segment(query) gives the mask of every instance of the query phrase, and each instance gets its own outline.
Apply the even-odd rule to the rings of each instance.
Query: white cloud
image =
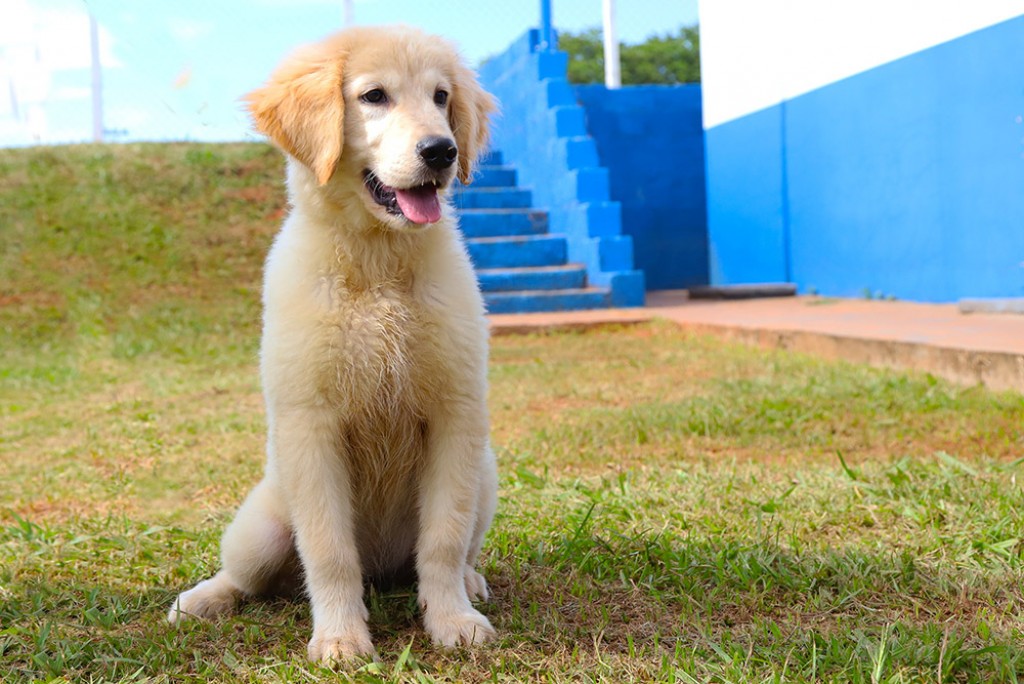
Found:
[[[91,67],[91,42],[89,18],[82,8],[52,9],[40,10],[32,7],[26,0],[8,0],[12,5],[12,11],[5,13],[5,21],[0,23],[0,84],[6,85],[8,91],[13,90],[18,102],[42,102],[50,98],[51,83],[55,72],[67,70],[85,70]],[[114,68],[122,66],[114,55],[112,47],[113,41],[109,31],[99,25],[98,32],[100,61],[104,68]],[[5,93],[0,102],[7,102],[5,110],[12,109],[9,94]],[[68,97],[66,90],[61,97]]]
[[[0,23],[0,49],[7,53],[31,53],[32,58],[45,66],[48,70],[85,69],[90,68],[91,58],[89,17],[82,5],[59,9],[36,9],[25,0],[5,0],[11,4],[4,12],[4,21]],[[101,64],[106,68],[123,66],[114,55],[112,35],[104,26],[100,24],[98,31],[100,58]]]
[[[0,144],[15,144],[36,141],[47,142],[68,137],[69,131],[58,131],[49,126],[45,108],[46,102],[86,100],[92,95],[88,87],[65,85],[54,89],[55,74],[66,71],[87,71],[92,64],[90,19],[84,4],[76,3],[52,3],[43,9],[27,0],[5,0],[4,19],[0,24],[0,117],[8,119],[0,130]],[[100,63],[105,69],[123,66],[114,53],[112,35],[103,25],[98,25],[97,32]]]
[[[23,103],[43,102],[49,95],[51,81],[51,71],[41,62],[37,51],[30,46],[12,45],[5,50],[4,58],[0,63],[0,83],[6,85],[5,99],[9,102],[9,109],[13,112]]]

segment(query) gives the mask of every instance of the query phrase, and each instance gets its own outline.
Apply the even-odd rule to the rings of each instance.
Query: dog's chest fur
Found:
[[[350,270],[344,275],[331,274],[323,277],[317,287],[326,347],[321,358],[325,366],[323,394],[333,404],[337,404],[346,414],[375,413],[389,409],[421,409],[431,398],[438,374],[442,373],[423,302],[417,301],[413,288],[414,272],[409,268],[398,268],[369,276]]]
[[[404,556],[409,550],[393,543],[396,536],[405,536],[410,530],[386,529],[396,525],[407,527],[406,517],[415,509],[415,482],[426,451],[428,409],[449,382],[435,340],[426,304],[417,298],[414,285],[416,275],[409,258],[352,264],[342,257],[339,264],[342,275],[334,273],[321,278],[316,295],[320,305],[325,347],[321,362],[326,364],[321,393],[338,410],[340,438],[348,461],[359,532],[366,562],[381,566],[363,568],[371,574],[385,570],[401,559],[381,558],[382,549],[372,549],[381,538],[391,540],[389,548]]]

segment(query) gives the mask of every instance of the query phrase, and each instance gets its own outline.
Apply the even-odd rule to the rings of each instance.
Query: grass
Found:
[[[255,368],[260,264],[283,208],[278,155],[262,146],[125,145],[0,151],[0,634],[0,676],[6,681],[370,681],[987,682],[1024,680],[1024,496],[1018,481],[1024,455],[1024,397],[949,385],[936,379],[723,344],[662,323],[589,332],[495,338],[491,365],[493,436],[501,466],[501,505],[482,560],[494,597],[483,609],[501,633],[497,643],[472,651],[444,652],[428,644],[410,590],[367,596],[381,663],[335,674],[305,661],[309,606],[283,600],[247,602],[233,619],[175,629],[162,620],[174,594],[216,569],[219,533],[262,468],[262,408]]]

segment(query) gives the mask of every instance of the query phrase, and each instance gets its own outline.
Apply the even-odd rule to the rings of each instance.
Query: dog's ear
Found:
[[[454,72],[449,111],[449,121],[458,149],[458,176],[460,181],[467,184],[471,182],[473,167],[479,154],[484,151],[489,140],[489,115],[497,109],[495,99],[480,86],[474,73],[462,64],[456,64]]]
[[[265,86],[250,93],[243,98],[247,103],[257,129],[269,137],[281,148],[313,171],[319,184],[323,185],[329,181],[341,156],[343,144],[344,101],[342,91],[343,55],[339,53],[326,58],[315,55],[298,55],[290,59],[275,71]]]

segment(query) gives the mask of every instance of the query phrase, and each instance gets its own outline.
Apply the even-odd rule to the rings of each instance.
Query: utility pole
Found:
[[[17,121],[21,118],[17,90],[15,84],[13,73],[9,77],[8,83],[9,97],[11,103],[12,111],[12,115],[15,121]]]
[[[94,15],[90,14],[91,67],[92,107],[92,133],[93,141],[97,143],[103,142],[102,82],[102,72],[101,67],[98,34],[98,25]]]
[[[605,84],[608,89],[617,89],[621,87],[620,64],[619,46],[615,18],[615,0],[603,0],[603,40],[604,52]]]

